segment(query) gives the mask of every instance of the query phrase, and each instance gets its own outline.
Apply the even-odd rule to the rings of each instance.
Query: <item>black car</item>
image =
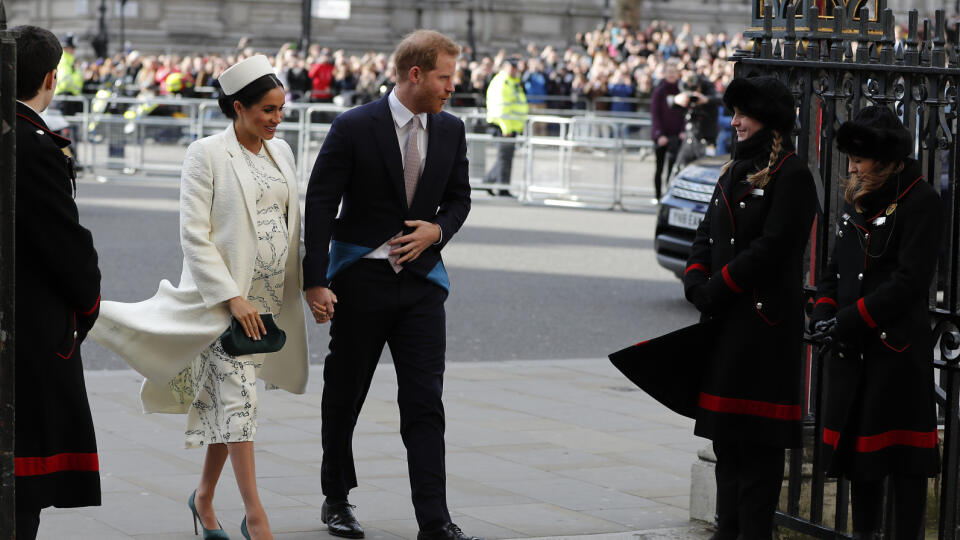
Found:
[[[719,177],[722,166],[728,160],[728,156],[704,157],[689,165],[677,173],[659,207],[654,246],[658,262],[663,267],[674,272],[678,277],[682,279],[696,230],[703,218]]]

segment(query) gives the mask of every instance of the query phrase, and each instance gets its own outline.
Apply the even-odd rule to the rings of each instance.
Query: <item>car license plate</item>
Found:
[[[697,229],[700,223],[704,219],[704,214],[677,208],[673,208],[669,210],[668,219],[668,225],[689,229]]]

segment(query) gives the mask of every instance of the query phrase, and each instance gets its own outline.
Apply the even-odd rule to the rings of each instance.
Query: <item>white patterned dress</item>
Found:
[[[188,414],[185,445],[188,449],[219,443],[253,441],[257,427],[258,402],[256,384],[257,373],[262,364],[263,355],[231,356],[224,351],[219,339],[206,349],[176,378],[170,384],[173,391],[181,396],[184,402],[192,399]],[[248,299],[261,313],[279,314],[282,304],[285,265],[288,254],[287,208],[288,188],[282,174],[262,145],[257,155],[243,147],[243,158],[257,184],[256,213],[256,227],[258,239],[256,263]]]

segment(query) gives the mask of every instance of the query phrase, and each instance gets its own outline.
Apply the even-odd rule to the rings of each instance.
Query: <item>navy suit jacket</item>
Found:
[[[463,224],[470,209],[470,191],[464,123],[449,113],[428,114],[427,128],[428,140],[425,165],[411,205],[407,206],[400,149],[388,100],[385,96],[379,100],[342,113],[335,119],[318,155],[307,188],[304,222],[306,254],[303,263],[304,289],[327,285],[341,271],[388,240],[401,230],[406,234],[413,230],[404,226],[404,220],[422,220],[436,223],[442,230],[442,242],[423,251],[417,259],[404,264],[404,271],[409,271],[449,290],[449,282],[441,257],[441,250]]]

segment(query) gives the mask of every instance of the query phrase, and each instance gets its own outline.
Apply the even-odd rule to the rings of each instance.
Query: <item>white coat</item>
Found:
[[[137,303],[102,302],[99,317],[89,335],[122,357],[146,379],[141,389],[144,411],[151,412],[184,413],[191,404],[179,402],[166,386],[228,327],[231,317],[226,301],[237,296],[247,297],[251,286],[257,250],[256,217],[256,183],[242,157],[240,145],[232,125],[221,133],[195,141],[187,149],[181,176],[180,203],[180,237],[184,258],[180,283],[176,288],[167,280],[161,280],[157,293],[150,299]],[[293,153],[285,140],[275,139],[263,141],[267,151],[277,164],[288,185],[288,246],[282,308],[275,322],[288,335],[282,351],[264,355],[260,376],[269,387],[278,387],[294,393],[305,393],[308,372],[308,357],[302,295],[300,248],[300,209]]]

